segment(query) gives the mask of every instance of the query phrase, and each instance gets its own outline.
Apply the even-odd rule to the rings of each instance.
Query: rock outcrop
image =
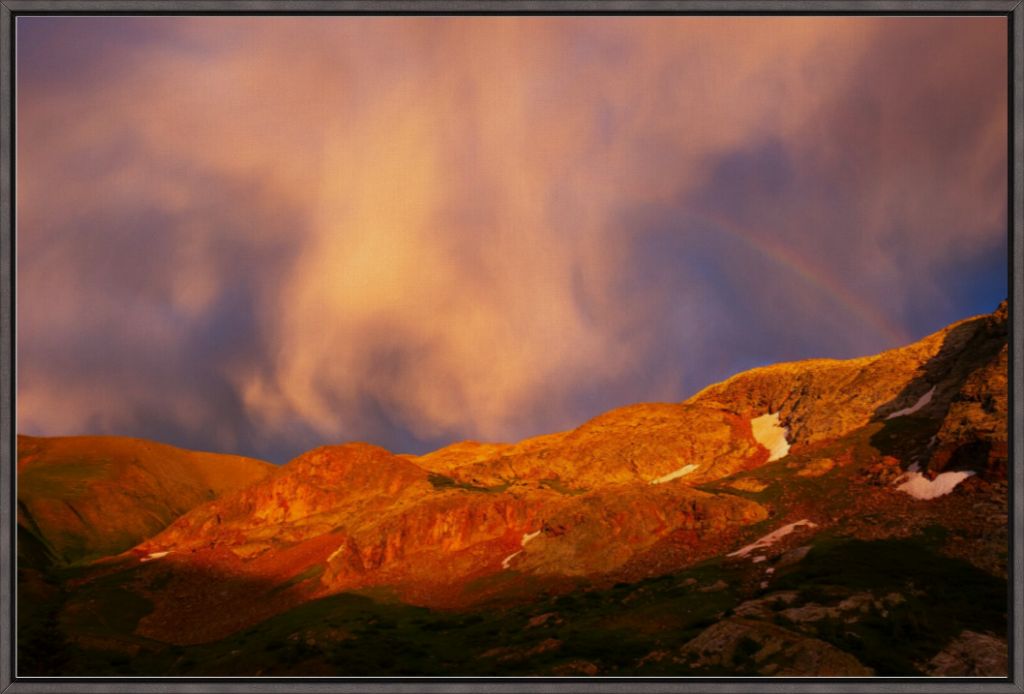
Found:
[[[1008,671],[1008,645],[1005,639],[965,630],[930,661],[925,669],[929,675],[947,677],[980,677],[1005,676]]]
[[[867,676],[875,674],[851,655],[824,641],[768,623],[736,617],[724,619],[713,625],[680,649],[680,659],[694,669],[710,668],[742,673],[778,676]]]

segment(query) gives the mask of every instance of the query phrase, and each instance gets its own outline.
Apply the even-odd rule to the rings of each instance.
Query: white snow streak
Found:
[[[167,551],[162,551],[160,552],[154,552],[149,554],[145,557],[140,560],[142,562],[146,562],[162,558],[166,556],[171,552]]]
[[[910,407],[899,410],[890,414],[886,418],[887,420],[902,416],[913,414],[920,410],[930,402],[935,392],[935,387],[933,386],[928,392],[923,395]]]
[[[790,447],[786,437],[788,433],[788,428],[781,426],[779,422],[779,414],[778,412],[751,419],[751,424],[753,435],[756,441],[770,451],[768,462],[779,460],[787,455]]]
[[[695,464],[688,464],[672,472],[657,478],[650,481],[651,485],[664,483],[687,475],[694,471],[699,467]]]
[[[510,567],[510,563],[512,559],[522,553],[522,549],[504,558],[501,565],[503,569],[507,569]]]
[[[727,555],[730,557],[745,557],[755,550],[769,547],[778,540],[792,533],[794,529],[801,526],[812,527],[817,527],[816,524],[806,519],[803,519],[782,527],[763,537],[753,543]]]
[[[345,546],[346,545],[342,544],[327,558],[327,562],[330,563],[345,550]]]
[[[958,471],[941,473],[933,480],[928,479],[925,475],[915,471],[908,471],[896,481],[902,483],[896,488],[918,499],[930,500],[950,493],[963,480],[975,474],[973,471]]]
[[[521,547],[525,547],[528,543],[540,535],[542,531],[538,530],[531,533],[524,533],[521,539]],[[521,549],[503,559],[501,565],[503,569],[508,569],[512,560],[517,556],[522,553]]]

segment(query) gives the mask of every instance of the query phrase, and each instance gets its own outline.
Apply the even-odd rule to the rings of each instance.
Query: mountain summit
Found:
[[[19,438],[20,527],[51,548],[43,600],[68,640],[66,662],[76,670],[117,669],[116,653],[130,653],[175,674],[386,674],[390,673],[671,674],[994,674],[1005,665],[1005,634],[1007,421],[1007,307],[965,320],[905,347],[854,360],[809,360],[754,369],[709,387],[682,403],[637,404],[613,410],[574,429],[507,445],[462,442],[417,458],[358,443],[317,448],[274,470],[233,458],[217,469],[234,477],[232,485],[192,484],[181,470],[182,501],[154,514],[149,490],[111,519],[126,524],[121,537],[144,533],[133,547],[77,531],[74,553],[58,550],[60,515],[48,510],[49,530],[39,523],[40,511],[67,503],[38,482],[40,451],[64,457],[47,463],[47,477],[93,479],[95,464],[72,441]],[[170,483],[149,480],[137,457],[120,479],[139,479],[140,490]],[[115,613],[120,603],[137,606],[97,628],[89,615]],[[908,624],[931,634],[906,644]],[[974,597],[946,595],[969,584]],[[396,652],[389,667],[380,644]]]

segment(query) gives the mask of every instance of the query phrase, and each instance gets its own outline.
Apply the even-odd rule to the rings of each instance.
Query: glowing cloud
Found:
[[[970,284],[1005,266],[1006,124],[1005,20],[998,18],[429,17],[18,18],[18,428],[28,433],[117,433],[282,459],[320,443],[362,438],[400,450],[421,450],[457,438],[508,439],[564,428],[611,407],[641,400],[674,400],[752,363],[813,356],[850,356],[886,348],[960,317],[967,301],[989,308],[1006,286]],[[967,299],[947,282],[952,275],[973,288]]]

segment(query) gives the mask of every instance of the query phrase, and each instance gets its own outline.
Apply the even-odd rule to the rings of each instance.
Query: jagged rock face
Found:
[[[193,452],[143,440],[117,437],[78,437],[44,438],[18,436],[18,524],[44,545],[55,560],[67,562],[119,553],[163,529],[169,523],[192,508],[261,479],[276,469],[268,463],[238,456]]]
[[[962,384],[952,398],[947,412],[937,433],[929,467],[933,471],[968,468],[976,470],[988,479],[1005,479],[1008,454],[1008,355],[1006,309],[1005,302],[994,315],[986,319],[980,327],[976,336],[975,356],[966,367],[972,367],[960,379]]]
[[[373,523],[346,528],[343,541],[327,560],[323,583],[328,592],[367,585],[390,584],[406,586],[422,597],[426,585],[439,593],[439,602],[454,600],[445,587],[458,586],[470,579],[504,570],[504,559],[521,549],[523,536],[538,532],[548,515],[566,501],[552,493],[525,495],[477,493],[461,491],[444,491],[434,493],[408,509],[389,513]]]
[[[837,362],[826,360],[781,364],[749,371],[698,393],[687,402],[711,404],[752,417],[771,412],[778,412],[782,423],[788,427],[790,440],[800,445],[837,437],[866,424],[886,405],[897,400],[919,366],[937,351],[939,341],[929,338],[929,344],[870,358]]]
[[[767,412],[779,412],[782,423],[789,428],[789,441],[798,447],[845,435],[871,421],[913,414],[940,419],[953,404],[977,401],[981,394],[996,391],[1003,393],[977,405],[991,415],[987,423],[994,431],[1005,430],[1006,360],[1006,306],[991,315],[964,320],[910,345],[871,357],[843,361],[819,360],[780,364],[748,371],[705,389],[686,402],[714,406],[751,418]]]

